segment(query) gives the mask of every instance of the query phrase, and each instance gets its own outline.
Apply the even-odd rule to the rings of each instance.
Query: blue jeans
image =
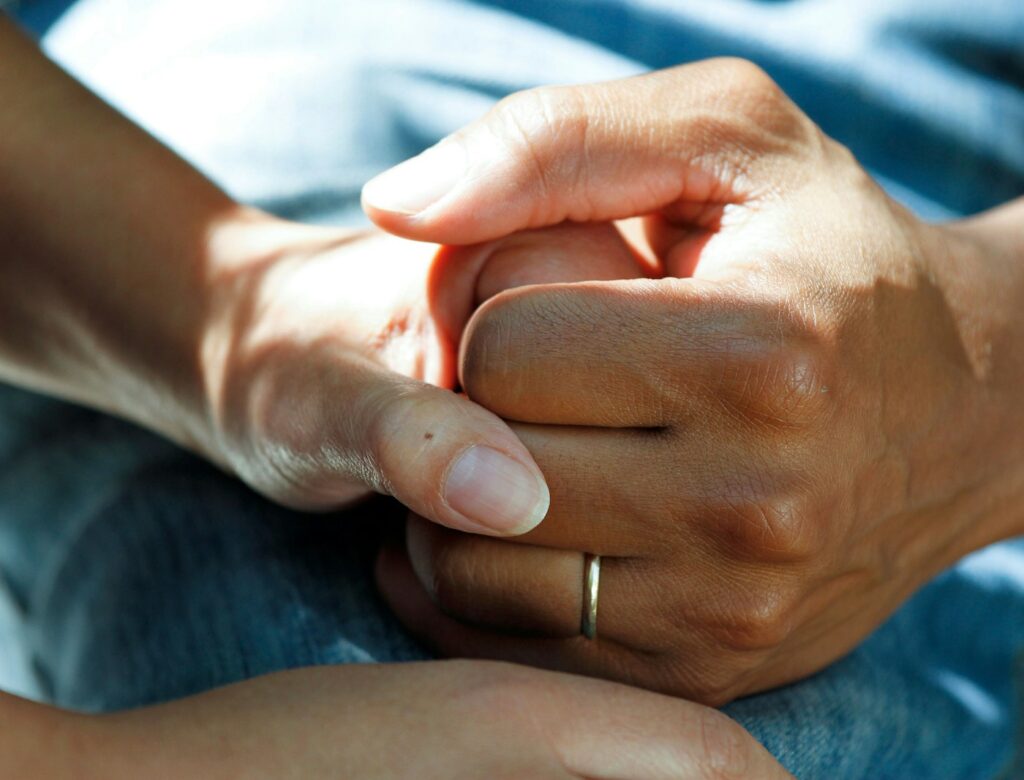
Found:
[[[720,53],[756,59],[830,133],[849,145],[895,195],[924,216],[938,218],[976,210],[1024,193],[1024,3],[975,0],[965,12],[959,0],[776,3],[637,0],[462,2],[455,0],[377,0],[373,4],[250,0],[242,17],[237,4],[195,0],[83,0],[62,14],[53,2],[24,3],[21,17],[44,35],[49,51],[90,85],[182,153],[238,197],[283,215],[312,221],[357,223],[359,186],[369,176],[476,116],[501,94],[536,83],[599,80]],[[273,506],[222,473],[154,436],[100,414],[0,386],[0,686],[72,707],[101,711],[171,698],[277,669],[310,664],[408,660],[426,657],[377,600],[369,573],[375,546],[401,513],[384,500],[339,517],[308,517]],[[1012,541],[979,552],[928,585],[847,658],[807,681],[731,704],[728,710],[800,777],[1024,777],[1020,712],[1024,696],[1024,541]]]

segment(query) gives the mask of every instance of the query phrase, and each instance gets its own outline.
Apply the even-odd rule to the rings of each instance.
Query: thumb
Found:
[[[535,527],[546,515],[550,498],[543,474],[524,445],[498,416],[456,393],[393,374],[378,376],[375,390],[370,393],[364,427],[358,434],[373,485],[434,522],[462,531],[498,536],[521,534]]]
[[[412,159],[376,177],[363,188],[363,206],[370,218],[384,229],[404,237],[453,244],[479,243],[525,229],[573,221],[605,221],[643,215],[680,204],[671,212],[699,222],[703,204],[740,204],[794,185],[804,167],[793,167],[793,160],[822,145],[816,128],[758,67],[742,60],[711,60],[608,83],[573,87],[546,87],[519,93],[503,100],[484,117]]]
[[[260,422],[253,437],[255,459],[236,464],[245,479],[276,499],[297,508],[324,510],[342,506],[369,489],[395,497],[409,508],[435,522],[462,531],[500,536],[524,533],[538,524],[548,511],[549,495],[543,476],[527,449],[499,417],[456,393],[396,373],[369,359],[346,355],[342,364],[332,359],[333,351],[328,345],[316,363],[322,367],[313,384],[306,374],[284,368],[257,381],[248,415]]]
[[[524,533],[540,522],[547,510],[549,498],[544,479],[528,451],[502,420],[482,407],[454,393],[408,379],[375,366],[371,369],[365,394],[355,391],[351,396],[372,399],[360,419],[367,421],[359,448],[368,454],[374,485],[435,522],[464,531],[499,535]],[[477,304],[508,288],[524,285],[592,279],[634,278],[645,274],[642,263],[613,224],[563,225],[536,231],[529,231],[483,245],[448,248],[438,256],[427,291],[433,317],[452,344],[457,344],[466,321]]]
[[[544,480],[528,451],[500,418],[462,396],[381,371],[377,382],[387,401],[367,418],[373,421],[367,429],[367,443],[383,486],[403,503],[438,523],[462,530],[492,534],[523,533],[538,524],[546,512],[549,498]],[[427,288],[433,318],[448,335],[450,344],[457,344],[472,310],[480,303],[506,289],[529,284],[638,278],[654,270],[634,251],[613,224],[601,223],[589,225],[566,224],[535,231],[525,231],[487,244],[446,248],[438,256]]]

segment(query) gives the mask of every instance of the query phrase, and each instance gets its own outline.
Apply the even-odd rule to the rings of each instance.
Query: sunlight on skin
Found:
[[[534,526],[547,510],[547,489],[529,453],[503,421],[463,397],[391,369],[392,364],[420,377],[453,372],[437,364],[428,290],[433,249],[417,244],[292,225],[241,208],[188,165],[53,66],[12,25],[0,17],[0,248],[0,273],[15,284],[0,285],[0,378],[125,417],[199,451],[282,504],[334,509],[354,490],[386,492],[449,525],[501,536]],[[705,707],[598,681],[496,664],[435,662],[415,665],[326,667],[270,675],[172,703],[110,716],[84,716],[0,694],[0,774],[4,777],[84,777],[391,776],[490,777],[509,771],[529,777],[611,776],[647,780],[727,771],[784,777],[778,764],[737,724]],[[463,284],[471,307],[476,283]],[[399,741],[408,751],[387,751]]]
[[[1024,199],[959,223],[925,224],[889,198],[841,145],[828,138],[753,63],[722,58],[601,84],[543,88],[512,95],[475,123],[366,185],[363,207],[379,225],[403,237],[459,243],[490,240],[570,219],[613,221],[641,217],[665,279],[551,285],[500,292],[480,306],[467,325],[459,368],[467,396],[505,418],[534,454],[551,488],[551,505],[544,523],[522,536],[502,542],[444,530],[413,518],[407,528],[408,557],[383,556],[379,584],[406,626],[440,653],[502,659],[607,677],[716,704],[807,677],[846,654],[934,575],[980,547],[1020,533],[1024,478],[1024,425],[1018,391],[1024,378]],[[598,640],[580,639],[580,571],[583,551],[603,556]],[[457,158],[461,166],[406,198],[400,183]]]

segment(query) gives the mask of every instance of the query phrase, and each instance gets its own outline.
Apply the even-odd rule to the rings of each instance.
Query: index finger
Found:
[[[363,206],[370,218],[385,230],[409,238],[453,244],[485,241],[525,229],[573,221],[607,221],[643,215],[681,201],[695,203],[738,203],[794,185],[799,172],[778,163],[815,149],[816,127],[755,64],[737,59],[710,60],[607,83],[567,87],[546,87],[519,93],[502,101],[486,116],[414,158],[375,178],[363,188]]]
[[[549,285],[507,291],[487,301],[472,317],[464,335],[460,363],[460,378],[468,397],[502,417],[517,422],[608,427],[666,427],[721,405],[723,399],[750,380],[771,344],[778,319],[771,303],[755,301],[716,282],[694,279],[659,279]]]

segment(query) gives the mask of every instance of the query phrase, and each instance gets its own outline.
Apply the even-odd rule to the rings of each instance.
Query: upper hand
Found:
[[[670,278],[524,288],[494,296],[472,317],[463,346],[462,381],[469,397],[509,421],[541,467],[551,490],[551,509],[543,525],[511,544],[409,524],[409,561],[388,555],[379,569],[384,592],[407,625],[445,653],[505,658],[602,675],[718,703],[808,675],[847,652],[934,573],[1013,527],[1024,481],[1021,405],[1021,275],[962,226],[926,226],[889,199],[842,146],[829,139],[757,68],[737,61],[712,61],[603,85],[537,90],[512,97],[482,120],[365,188],[364,203],[376,222],[399,234],[441,241],[477,241],[565,220],[599,221],[644,215],[650,243]],[[596,642],[579,637],[583,551],[604,555]],[[440,160],[456,170],[430,198],[404,204],[392,189],[395,178],[428,173]]]

